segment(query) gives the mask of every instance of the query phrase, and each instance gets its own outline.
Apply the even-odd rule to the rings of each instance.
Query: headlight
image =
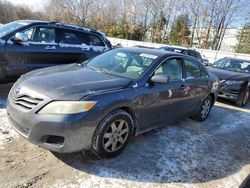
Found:
[[[88,111],[95,106],[96,102],[97,101],[54,101],[56,102],[52,102],[47,105],[38,112],[38,114],[55,114],[59,115],[68,114],[74,114]]]
[[[245,82],[243,81],[226,81],[225,83],[228,85],[240,85]]]

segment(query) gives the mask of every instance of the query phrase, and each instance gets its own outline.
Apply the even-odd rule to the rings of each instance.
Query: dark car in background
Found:
[[[111,49],[112,47],[109,41],[104,34],[95,30],[83,27],[54,22],[26,20],[22,20],[13,22],[0,26],[0,82],[6,81],[11,79],[15,79],[21,75],[32,70],[61,64],[66,64],[78,62],[91,58],[101,53]]]
[[[212,72],[221,80],[221,84],[219,93],[219,97],[225,98],[233,101],[239,106],[243,106],[247,104],[249,98],[250,78],[250,61],[248,60],[238,59],[226,57],[217,61],[207,68]]]
[[[202,58],[201,54],[197,51],[195,50],[182,47],[166,46],[158,48],[161,50],[165,50],[166,51],[180,53],[185,54],[191,56],[195,58],[201,62],[206,65],[207,64],[209,63],[208,60]]]
[[[199,121],[205,121],[217,97],[218,87],[218,79],[199,62],[193,58],[182,54],[168,53],[164,51],[141,48],[119,48],[102,54],[81,64],[71,64],[36,70],[22,76],[14,85],[9,93],[7,109],[9,119],[16,131],[31,142],[52,151],[66,153],[89,149],[101,157],[112,157],[120,153],[126,146],[133,136],[160,126],[164,126],[177,120],[187,117],[192,117]]]

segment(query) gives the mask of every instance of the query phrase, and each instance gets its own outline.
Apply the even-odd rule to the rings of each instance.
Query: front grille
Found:
[[[12,96],[12,98],[15,105],[16,103],[16,105],[26,109],[26,110],[30,110],[34,108],[37,105],[43,101],[43,99],[35,97],[33,97],[26,95],[22,95],[18,96]]]

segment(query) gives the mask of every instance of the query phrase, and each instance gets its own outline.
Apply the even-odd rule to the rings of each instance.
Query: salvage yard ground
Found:
[[[83,155],[79,153],[63,155],[53,154],[48,151],[33,145],[17,135],[10,126],[7,120],[6,113],[6,95],[11,85],[5,86],[1,85],[0,91],[0,187],[93,187],[166,187],[238,187],[250,173],[250,105],[243,108],[234,107],[231,103],[224,101],[217,102],[208,119],[204,123],[199,123],[190,119],[186,119],[173,125],[160,129],[154,130],[134,138],[128,147],[122,154],[115,158],[106,160],[94,160],[88,155]]]

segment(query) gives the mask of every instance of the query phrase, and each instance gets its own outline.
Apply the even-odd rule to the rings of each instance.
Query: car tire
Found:
[[[196,120],[201,122],[207,119],[208,116],[210,112],[213,105],[213,101],[210,95],[203,101],[203,102],[200,108],[198,113],[194,116],[192,118]]]
[[[110,158],[115,156],[119,154],[125,149],[132,137],[133,133],[133,120],[129,113],[123,110],[117,110],[105,117],[98,126],[93,136],[91,147],[91,151],[99,157],[102,158]]]
[[[249,89],[250,88],[247,88],[236,102],[236,105],[242,107],[246,105],[248,101],[250,92]]]

